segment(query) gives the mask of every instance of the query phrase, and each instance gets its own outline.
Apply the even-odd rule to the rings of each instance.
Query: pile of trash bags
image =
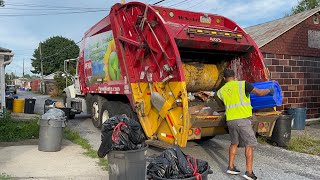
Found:
[[[147,175],[148,179],[160,178],[167,179],[184,179],[194,177],[198,180],[201,180],[202,178],[201,174],[206,173],[212,173],[208,164],[208,162],[198,159],[192,157],[184,154],[178,146],[173,147],[168,149],[164,151],[158,156],[151,161],[147,168]]]
[[[136,150],[142,148],[146,146],[145,141],[146,139],[143,131],[140,125],[136,120],[128,118],[126,115],[117,115],[111,118],[110,118],[105,122],[103,123],[101,131],[102,131],[101,140],[102,141],[98,151],[98,156],[101,158],[105,157],[110,151],[114,150],[119,151]]]

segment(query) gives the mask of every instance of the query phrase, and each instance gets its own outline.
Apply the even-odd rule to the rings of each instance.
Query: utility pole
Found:
[[[23,77],[21,78],[24,78],[24,57],[23,60]]]
[[[41,91],[44,95],[45,91],[44,83],[43,74],[43,63],[42,56],[41,41],[39,44],[40,61],[41,69],[41,84],[40,82],[41,89]]]

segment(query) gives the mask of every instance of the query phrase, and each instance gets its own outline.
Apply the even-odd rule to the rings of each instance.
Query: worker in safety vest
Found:
[[[252,168],[253,164],[253,146],[257,145],[257,140],[254,132],[251,125],[252,107],[250,102],[250,98],[249,94],[252,93],[258,96],[264,96],[270,93],[273,94],[275,90],[271,89],[258,89],[254,87],[249,83],[244,81],[237,81],[235,78],[235,74],[233,70],[224,70],[224,79],[226,83],[217,93],[217,95],[224,104],[226,111],[226,119],[229,132],[231,139],[231,144],[229,150],[229,165],[227,171],[228,174],[237,175],[241,172],[234,167],[234,162],[236,153],[239,143],[245,145],[246,167],[246,171],[243,177],[250,180],[256,180],[257,178],[253,172]]]

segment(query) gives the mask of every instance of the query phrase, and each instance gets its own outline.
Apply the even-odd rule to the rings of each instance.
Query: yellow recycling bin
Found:
[[[24,107],[24,99],[14,99],[13,104],[13,110],[11,110],[15,113],[23,113]]]

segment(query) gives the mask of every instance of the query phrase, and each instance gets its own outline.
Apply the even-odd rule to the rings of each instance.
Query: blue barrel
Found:
[[[282,90],[278,82],[276,81],[268,81],[264,82],[254,83],[252,84],[255,88],[262,89],[274,88],[274,93],[273,95],[269,94],[265,96],[257,96],[253,94],[250,94],[251,104],[253,108],[253,110],[257,110],[260,109],[273,107],[282,105]]]
[[[289,107],[288,109],[287,107],[288,114],[292,115],[293,116],[292,125],[292,129],[297,130],[303,130],[305,129],[306,119],[306,114],[307,108],[303,107]]]

